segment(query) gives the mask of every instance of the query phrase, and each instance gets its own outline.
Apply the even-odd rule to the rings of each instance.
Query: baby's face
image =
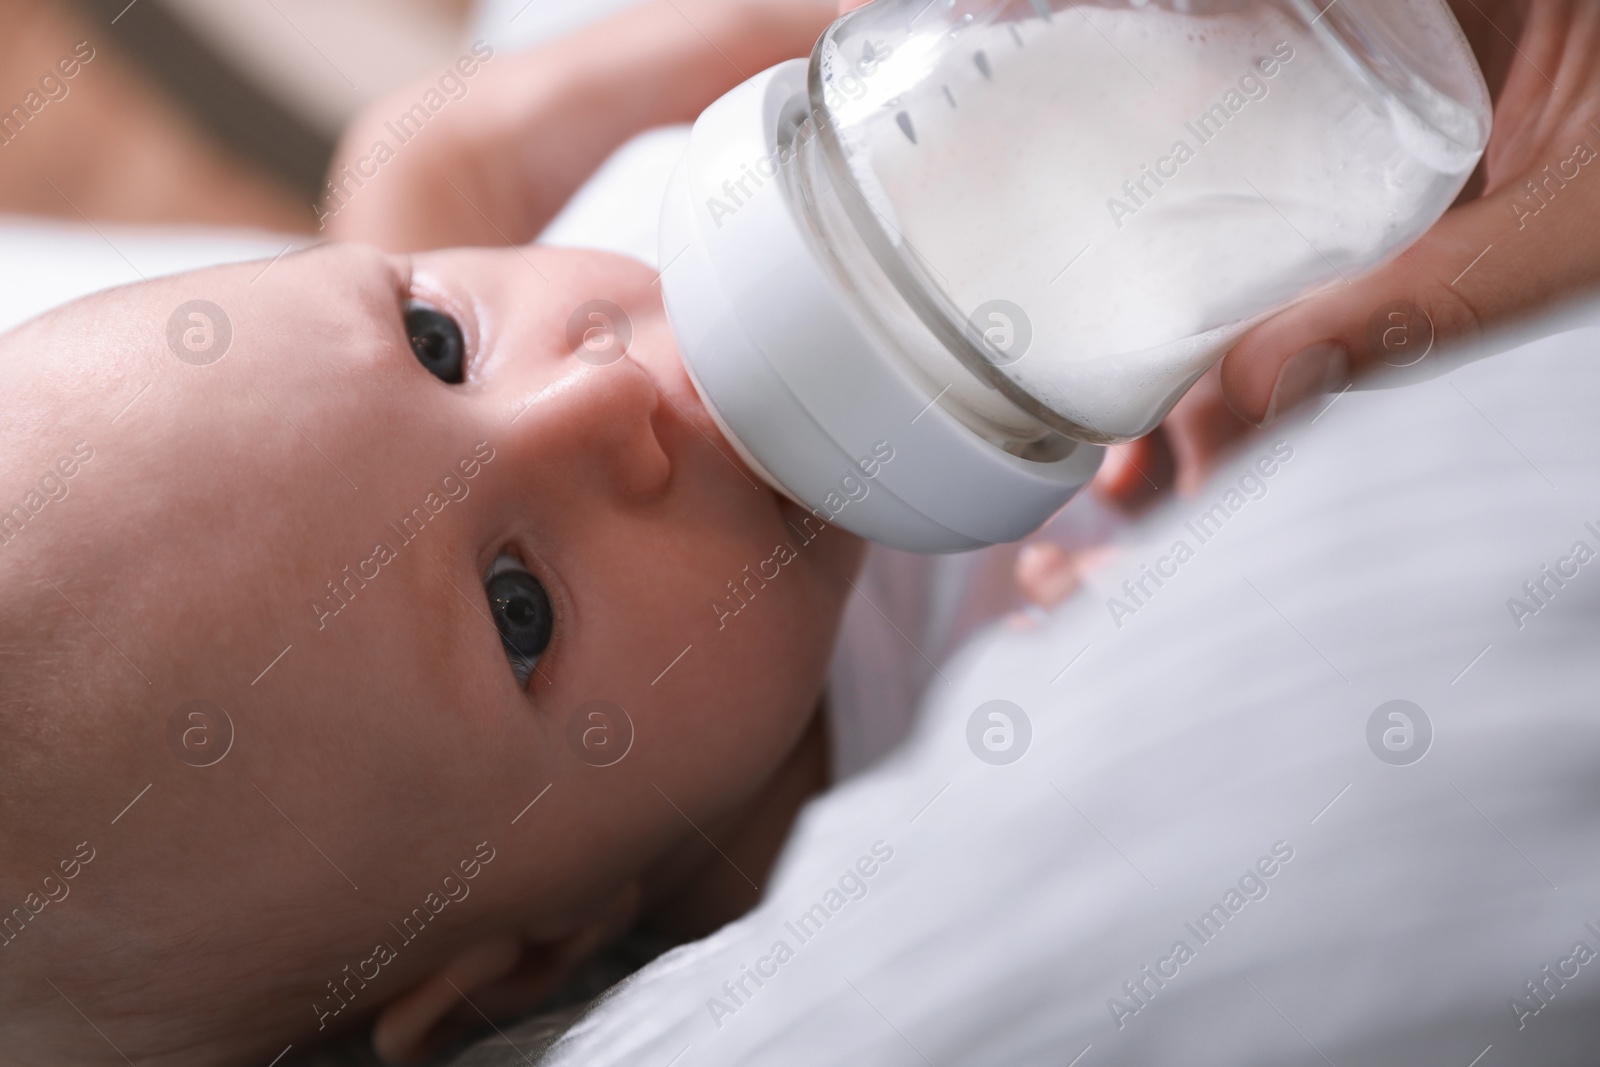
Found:
[[[24,487],[61,451],[86,440],[95,455],[76,472],[70,492],[0,552],[0,573],[9,583],[48,577],[105,639],[85,633],[78,672],[110,680],[122,711],[90,741],[78,804],[98,825],[149,781],[153,790],[100,839],[118,856],[103,888],[154,909],[151,929],[205,933],[215,951],[259,942],[253,919],[273,913],[277,931],[320,930],[353,965],[382,940],[399,945],[397,925],[485,842],[496,855],[468,885],[477,901],[519,911],[527,937],[558,937],[702,827],[736,812],[790,752],[813,712],[859,545],[782,500],[744,468],[703,409],[676,354],[651,270],[619,257],[531,248],[389,257],[361,247],[329,246],[264,264],[216,269],[116,291],[35,323],[0,343],[13,373],[7,407],[20,417],[3,484]],[[626,356],[583,307],[598,299],[625,312]],[[179,707],[197,699],[225,708],[233,739],[221,761],[205,767],[230,732],[218,717],[188,720]],[[194,299],[220,307],[232,336],[220,359],[221,323],[173,312]],[[313,1023],[311,1002],[340,971],[323,965],[293,1009]]]

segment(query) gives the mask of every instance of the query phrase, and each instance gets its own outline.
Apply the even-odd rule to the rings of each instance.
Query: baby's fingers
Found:
[[[1348,379],[1387,365],[1405,367],[1446,345],[1538,310],[1600,280],[1600,160],[1586,144],[1575,148],[1570,143],[1537,169],[1507,182],[1495,182],[1496,191],[1447,213],[1419,242],[1393,262],[1368,275],[1306,300],[1252,330],[1228,353],[1222,364],[1222,385],[1228,404],[1242,417],[1261,426],[1317,394],[1342,387]]]
[[[1014,565],[1014,576],[1019,590],[1026,600],[1039,607],[1050,608],[1060,603],[1078,589],[1082,580],[1075,556],[1063,547],[1046,541],[1035,541],[1023,546]]]

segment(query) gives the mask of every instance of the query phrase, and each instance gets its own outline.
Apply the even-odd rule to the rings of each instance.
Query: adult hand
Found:
[[[835,12],[831,0],[651,0],[553,42],[518,53],[478,61],[461,97],[445,103],[421,130],[399,144],[393,124],[432,92],[439,101],[439,74],[424,77],[367,107],[344,132],[330,172],[330,187],[321,212],[326,231],[335,239],[363,241],[394,251],[531,241],[608,155],[635,134],[652,127],[689,121],[743,79],[787,58],[806,55]]]
[[[1385,356],[1381,331],[1371,329],[1373,316],[1387,305],[1409,301],[1432,325],[1436,344],[1448,344],[1537,311],[1600,282],[1600,173],[1591,177],[1589,164],[1600,158],[1600,71],[1591,60],[1600,50],[1600,6],[1581,0],[1456,0],[1452,5],[1476,52],[1495,99],[1495,128],[1479,172],[1457,203],[1421,240],[1395,261],[1347,286],[1303,302],[1254,329],[1231,350],[1222,363],[1223,395],[1236,412],[1258,425],[1342,379],[1379,368]]]
[[[1215,371],[1190,392],[1155,434],[1115,450],[1095,485],[1100,494],[1130,510],[1146,505],[1173,484],[1181,491],[1197,485],[1253,425],[1266,425],[1298,406],[1381,366],[1387,351],[1370,324],[1384,309],[1409,304],[1402,314],[1410,331],[1431,332],[1437,348],[1532,314],[1600,283],[1600,146],[1600,68],[1591,61],[1600,51],[1600,6],[1585,0],[1453,0],[1452,4],[1484,71],[1495,102],[1494,130],[1479,170],[1453,208],[1403,256],[1352,284],[1308,299],[1258,326],[1237,343]],[[1046,604],[1058,599],[1076,565],[1071,556],[1050,545],[1024,552],[1016,574],[1025,593]]]

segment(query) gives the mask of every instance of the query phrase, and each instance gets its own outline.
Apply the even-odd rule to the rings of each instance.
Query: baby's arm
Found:
[[[561,39],[520,53],[494,56],[467,83],[467,95],[451,104],[332,211],[324,207],[325,229],[333,238],[368,242],[397,252],[462,245],[495,245],[532,240],[607,155],[636,133],[655,126],[688,121],[738,82],[781,60],[805,55],[837,10],[832,0],[652,0]],[[334,181],[390,136],[386,126],[435,86],[432,77],[396,91],[365,110],[345,131],[330,172]]]

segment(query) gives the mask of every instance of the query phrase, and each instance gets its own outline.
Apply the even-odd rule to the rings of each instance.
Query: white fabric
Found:
[[[916,710],[926,690],[952,684],[942,668],[968,638],[983,626],[1006,616],[1016,625],[1036,611],[1025,611],[1013,578],[1016,546],[1000,546],[960,555],[922,556],[872,545],[845,609],[827,688],[833,779],[839,782],[876,763],[904,741],[915,721]],[[1076,498],[1038,535],[1070,549],[1099,545],[1125,522],[1087,493]]]
[[[852,776],[883,757],[909,735],[919,699],[962,635],[956,601],[968,595],[975,554],[942,559],[873,547],[846,608],[826,690],[832,775],[835,782]]]
[[[1578,964],[1575,945],[1600,954],[1600,655],[1600,561],[1585,564],[1520,629],[1507,602],[1582,541],[1600,550],[1600,377],[1594,328],[1538,342],[1407,390],[1347,394],[1314,424],[1293,423],[1253,446],[1197,500],[1180,502],[1129,531],[1125,555],[1098,584],[1034,630],[997,629],[942,669],[952,683],[934,686],[910,747],[811,804],[755,912],[705,940],[669,953],[618,990],[558,1045],[553,1064],[918,1064],[1449,1065],[1526,1063],[1593,1064],[1600,1019],[1600,957]],[[1437,731],[1430,752],[1413,766],[1389,766],[1368,747],[1367,722],[1379,705],[1400,697],[1420,704]],[[982,763],[967,746],[968,717],[994,698],[1013,700],[1032,719],[1032,748],[1010,767]],[[1106,601],[1185,538],[1195,553],[1118,628]],[[1227,513],[1228,492],[1278,440],[1293,454],[1275,465],[1264,494]],[[1228,913],[1228,893],[1257,862],[1273,868],[1263,897]],[[1195,954],[1159,987],[1143,977],[1183,940]],[[828,897],[858,860],[873,870],[863,898]],[[1187,526],[1217,501],[1230,517],[1203,545]],[[1188,927],[1219,902],[1230,918],[1205,944]],[[790,926],[819,903],[826,921],[804,942]],[[1541,1010],[1526,984],[1538,979],[1549,992]],[[1145,1007],[1123,984],[1143,980]],[[794,956],[774,963],[780,940]]]
[[[6,279],[0,290],[0,333],[50,308],[98,290],[221,263],[270,258],[287,248],[309,243],[305,238],[292,238],[255,231],[193,228],[136,228],[99,223],[97,227],[18,216],[0,216],[0,276]]]
[[[659,268],[658,232],[661,207],[671,175],[686,150],[690,127],[683,125],[647,131],[621,146],[574,196],[540,236],[540,243],[557,246],[592,248],[631,256]]]

